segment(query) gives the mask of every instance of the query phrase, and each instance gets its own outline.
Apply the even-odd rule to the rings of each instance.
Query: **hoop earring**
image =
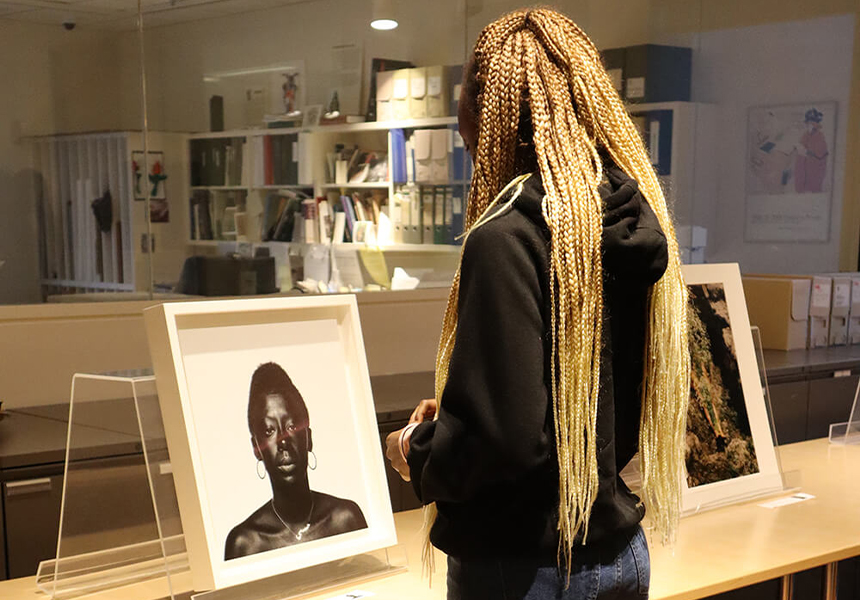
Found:
[[[256,473],[259,479],[263,480],[264,478],[265,480],[265,466],[262,460],[258,460],[257,462],[256,469]],[[259,468],[262,464],[264,467],[263,472],[261,473]]]
[[[318,465],[317,458],[314,452],[312,450],[308,453],[313,457],[314,461],[313,462],[313,466],[308,465],[308,467],[312,470],[316,470],[316,469]]]

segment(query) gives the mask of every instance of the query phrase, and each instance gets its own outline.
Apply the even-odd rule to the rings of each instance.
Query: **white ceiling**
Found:
[[[0,19],[36,22],[60,26],[66,19],[73,18],[78,26],[91,28],[125,30],[136,26],[138,0],[0,0]],[[314,1],[310,0],[141,0],[145,28],[242,13],[284,5]]]

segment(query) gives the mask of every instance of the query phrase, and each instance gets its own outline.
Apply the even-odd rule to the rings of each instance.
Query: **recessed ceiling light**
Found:
[[[390,30],[394,29],[398,27],[398,21],[391,19],[376,19],[371,22],[371,27],[378,30]]]
[[[372,7],[372,12],[371,27],[378,30],[391,30],[398,27],[398,23],[396,19],[394,0],[373,0]]]

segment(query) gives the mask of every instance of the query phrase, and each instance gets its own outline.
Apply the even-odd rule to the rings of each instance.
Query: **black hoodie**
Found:
[[[544,191],[537,173],[529,178],[512,208],[473,231],[466,240],[462,258],[457,332],[438,418],[414,429],[407,458],[415,492],[424,503],[437,502],[438,517],[430,535],[434,546],[457,558],[529,557],[555,564],[558,548],[558,475],[551,390],[550,234],[540,211]],[[612,165],[600,190],[605,205],[603,226],[604,317],[597,433],[599,489],[591,514],[587,543],[594,544],[639,524],[645,509],[617,475],[637,451],[648,288],[662,276],[667,264],[667,243],[655,215],[639,192],[637,183]]]

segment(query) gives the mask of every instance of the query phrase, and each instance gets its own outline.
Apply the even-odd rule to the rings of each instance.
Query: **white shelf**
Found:
[[[334,125],[322,125],[305,131],[318,132],[334,132],[343,133],[397,129],[407,129],[445,126],[458,124],[458,120],[456,116],[450,117],[442,117],[418,119],[412,119],[396,121],[377,121],[352,124]]]
[[[216,247],[221,244],[235,244],[237,240],[233,239],[205,240],[196,240],[192,239],[187,241],[188,244],[192,246],[209,246]]]
[[[340,248],[353,249],[378,249],[388,253],[437,253],[442,254],[459,253],[462,247],[458,245],[426,244],[395,244],[384,246],[369,246],[363,243],[345,243],[334,244]],[[235,244],[235,240],[188,240],[188,244],[193,246],[216,247],[221,244]],[[304,249],[309,246],[322,244],[309,244],[304,242],[254,241],[249,243],[256,245],[281,244],[300,249]]]
[[[393,183],[397,187],[405,187],[414,186],[418,187],[423,186],[462,186],[471,184],[471,180],[440,180],[436,181],[423,181],[399,182]]]
[[[257,185],[251,186],[251,189],[256,190],[267,190],[290,189],[310,189],[314,187],[313,184],[302,185],[296,184],[269,184],[265,185]]]
[[[459,122],[456,116],[448,116],[444,117],[402,120],[396,121],[381,121],[336,125],[325,125],[309,128],[279,128],[269,129],[261,128],[215,132],[198,133],[189,135],[189,139],[218,139],[267,136],[288,135],[298,133],[320,133],[324,132],[337,133],[347,133],[371,131],[380,131],[394,129],[407,129],[437,127],[455,125]]]
[[[321,189],[386,189],[390,186],[390,182],[364,182],[360,183],[347,183],[343,184],[333,183],[327,183],[320,185]]]
[[[221,191],[247,191],[247,186],[192,186],[191,190]]]

